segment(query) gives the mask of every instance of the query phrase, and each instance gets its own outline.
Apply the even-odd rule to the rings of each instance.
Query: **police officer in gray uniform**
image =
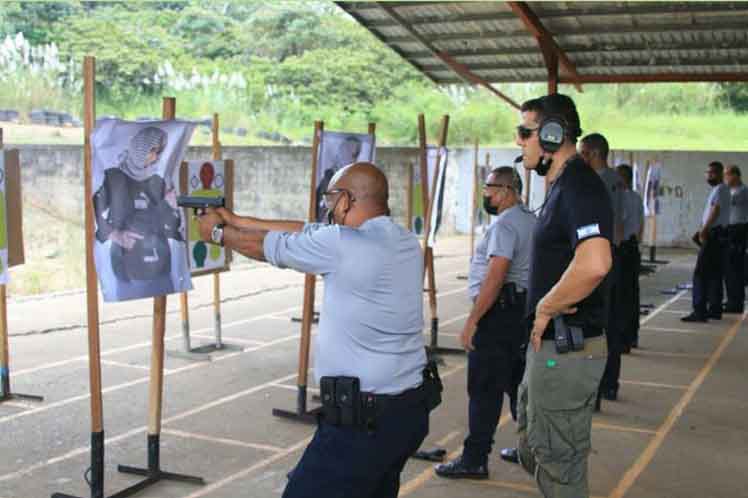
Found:
[[[612,263],[613,216],[609,198],[602,180],[576,152],[576,141],[581,132],[579,117],[573,102],[568,96],[556,94],[524,102],[521,108],[522,121],[517,130],[517,144],[522,147],[523,165],[546,178],[546,198],[540,211],[533,235],[527,304],[531,328],[525,373],[520,389],[518,407],[519,461],[535,479],[544,498],[588,498],[587,461],[591,446],[591,421],[595,398],[607,356],[604,333],[608,295],[606,278]]]
[[[485,210],[496,217],[477,246],[470,264],[469,279],[469,296],[474,305],[461,333],[461,341],[468,353],[469,436],[465,439],[462,455],[450,462],[436,466],[435,471],[441,477],[483,479],[488,477],[487,461],[502,408],[504,393],[510,394],[514,367],[518,364],[521,346],[527,342],[526,323],[524,317],[530,257],[531,238],[536,219],[521,203],[522,181],[513,167],[505,166],[494,169],[489,175],[483,188],[483,202]]]
[[[641,254],[639,248],[639,242],[641,241],[644,223],[644,210],[643,201],[640,195],[632,189],[633,171],[629,164],[621,164],[615,168],[624,182],[623,229],[623,239],[619,246],[621,265],[620,292],[621,324],[623,335],[623,353],[629,353],[631,349],[638,347],[638,335],[640,324],[640,298],[639,277],[641,262]]]
[[[623,329],[622,325],[623,321],[619,307],[613,304],[621,301],[622,280],[620,245],[623,239],[623,222],[624,186],[620,175],[606,164],[610,147],[605,137],[598,133],[591,133],[580,140],[579,152],[582,157],[599,175],[606,187],[610,200],[613,213],[613,266],[611,270],[610,303],[606,333],[608,349],[608,359],[596,403],[596,409],[600,410],[600,398],[615,401],[618,395],[621,364],[621,355],[624,350]]]
[[[724,277],[727,299],[724,312],[729,313],[743,313],[745,297],[745,265],[746,239],[748,227],[748,187],[742,183],[740,168],[736,165],[729,165],[725,175],[725,182],[730,189],[731,199],[730,217],[728,229],[728,252]]]
[[[730,217],[731,200],[729,187],[723,183],[724,166],[721,162],[715,161],[709,164],[705,174],[707,183],[711,186],[702,217],[701,228],[694,236],[694,240],[699,243],[700,248],[693,276],[692,302],[693,308],[692,313],[680,319],[685,322],[705,322],[709,319],[721,320],[722,316],[723,282],[724,260],[727,254],[727,229]]]
[[[321,389],[323,412],[314,437],[292,473],[283,495],[287,498],[339,497],[344,498],[373,497],[394,498],[398,495],[400,474],[407,460],[420,446],[428,432],[430,393],[434,383],[424,372],[427,362],[423,332],[422,290],[423,257],[417,238],[389,218],[387,179],[377,167],[369,163],[356,163],[337,171],[324,195],[330,225],[304,224],[300,222],[268,221],[238,216],[225,209],[210,211],[200,219],[199,228],[203,239],[224,245],[244,255],[283,268],[323,275],[325,289],[315,353],[314,372]]]

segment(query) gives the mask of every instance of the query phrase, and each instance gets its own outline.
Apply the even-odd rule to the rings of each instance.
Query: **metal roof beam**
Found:
[[[745,21],[721,22],[717,24],[668,24],[648,26],[618,26],[602,32],[600,27],[594,28],[581,28],[566,32],[555,32],[553,36],[560,37],[583,36],[609,36],[637,34],[645,35],[653,33],[671,33],[680,34],[706,32],[712,33],[719,32],[735,32],[745,37],[746,27]],[[518,31],[471,31],[434,35],[423,35],[424,39],[430,42],[449,41],[464,41],[496,39],[494,40],[509,39],[516,40],[532,36],[525,30]],[[413,41],[409,36],[386,36],[386,43],[394,44]],[[361,23],[366,27],[366,23]]]
[[[592,75],[580,77],[581,82],[587,84],[610,83],[656,83],[660,82],[664,83],[685,82],[748,82],[748,72],[743,73],[693,73],[689,74],[673,73],[649,74],[606,75]],[[566,83],[572,82],[561,77],[561,82]],[[436,78],[441,83],[449,83],[447,81]]]
[[[684,67],[713,66],[741,66],[748,67],[748,57],[744,57],[737,59],[718,59],[710,58],[707,64],[703,59],[689,59],[681,58],[676,62],[670,62],[662,60],[655,64],[651,64],[643,60],[639,63],[633,63],[628,62],[624,64],[614,62],[610,64],[581,64],[576,67],[580,70],[599,69],[607,70],[612,69],[620,70],[628,68],[642,68],[644,67],[654,69],[661,68]],[[521,62],[519,63],[476,63],[465,65],[473,72],[530,69],[540,69],[544,66],[534,65],[530,65]],[[442,64],[425,64],[421,66],[424,71],[437,72],[443,69]],[[571,78],[566,78],[565,81],[571,81]]]
[[[714,45],[708,45],[702,42],[696,43],[678,43],[670,45],[659,45],[655,46],[644,44],[626,45],[619,49],[614,49],[603,47],[595,49],[582,45],[565,45],[564,50],[568,55],[591,56],[626,55],[639,52],[657,53],[662,52],[700,51],[748,50],[748,39],[745,47],[726,47]],[[526,48],[502,47],[498,48],[487,48],[471,49],[449,50],[450,55],[454,57],[481,57],[494,56],[498,57],[509,56],[532,56],[538,53],[536,47]],[[426,51],[413,51],[401,50],[402,54],[411,60],[428,59],[434,58],[432,54]]]
[[[509,7],[519,18],[523,23],[527,29],[537,40],[544,57],[549,73],[554,68],[561,69],[569,76],[572,81],[579,76],[574,63],[570,60],[566,54],[558,45],[551,34],[545,27],[537,16],[529,7],[525,2],[508,2]],[[580,83],[573,83],[579,92],[583,90]]]

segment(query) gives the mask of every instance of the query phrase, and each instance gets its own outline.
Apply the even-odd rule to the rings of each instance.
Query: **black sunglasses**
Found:
[[[492,183],[487,183],[483,185],[483,188],[495,187],[496,188],[502,188],[513,189],[513,186],[508,184]]]
[[[534,132],[538,130],[538,127],[534,128],[529,128],[523,125],[518,125],[517,128],[517,134],[520,138],[524,140],[528,139],[532,136]]]

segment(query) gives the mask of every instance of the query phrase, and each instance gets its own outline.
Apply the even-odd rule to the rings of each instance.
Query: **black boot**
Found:
[[[434,468],[436,474],[441,477],[458,479],[462,478],[471,479],[487,479],[489,476],[486,465],[472,466],[467,466],[463,461],[463,457],[461,456],[453,460],[444,464],[436,465]]]

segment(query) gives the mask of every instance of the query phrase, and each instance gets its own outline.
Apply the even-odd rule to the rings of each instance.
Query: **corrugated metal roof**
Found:
[[[438,55],[443,53],[489,83],[547,81],[546,59],[536,36],[516,11],[527,7],[571,64],[560,64],[561,82],[652,81],[748,81],[748,2],[586,2],[335,2],[360,23],[436,83],[452,83],[465,81]]]

